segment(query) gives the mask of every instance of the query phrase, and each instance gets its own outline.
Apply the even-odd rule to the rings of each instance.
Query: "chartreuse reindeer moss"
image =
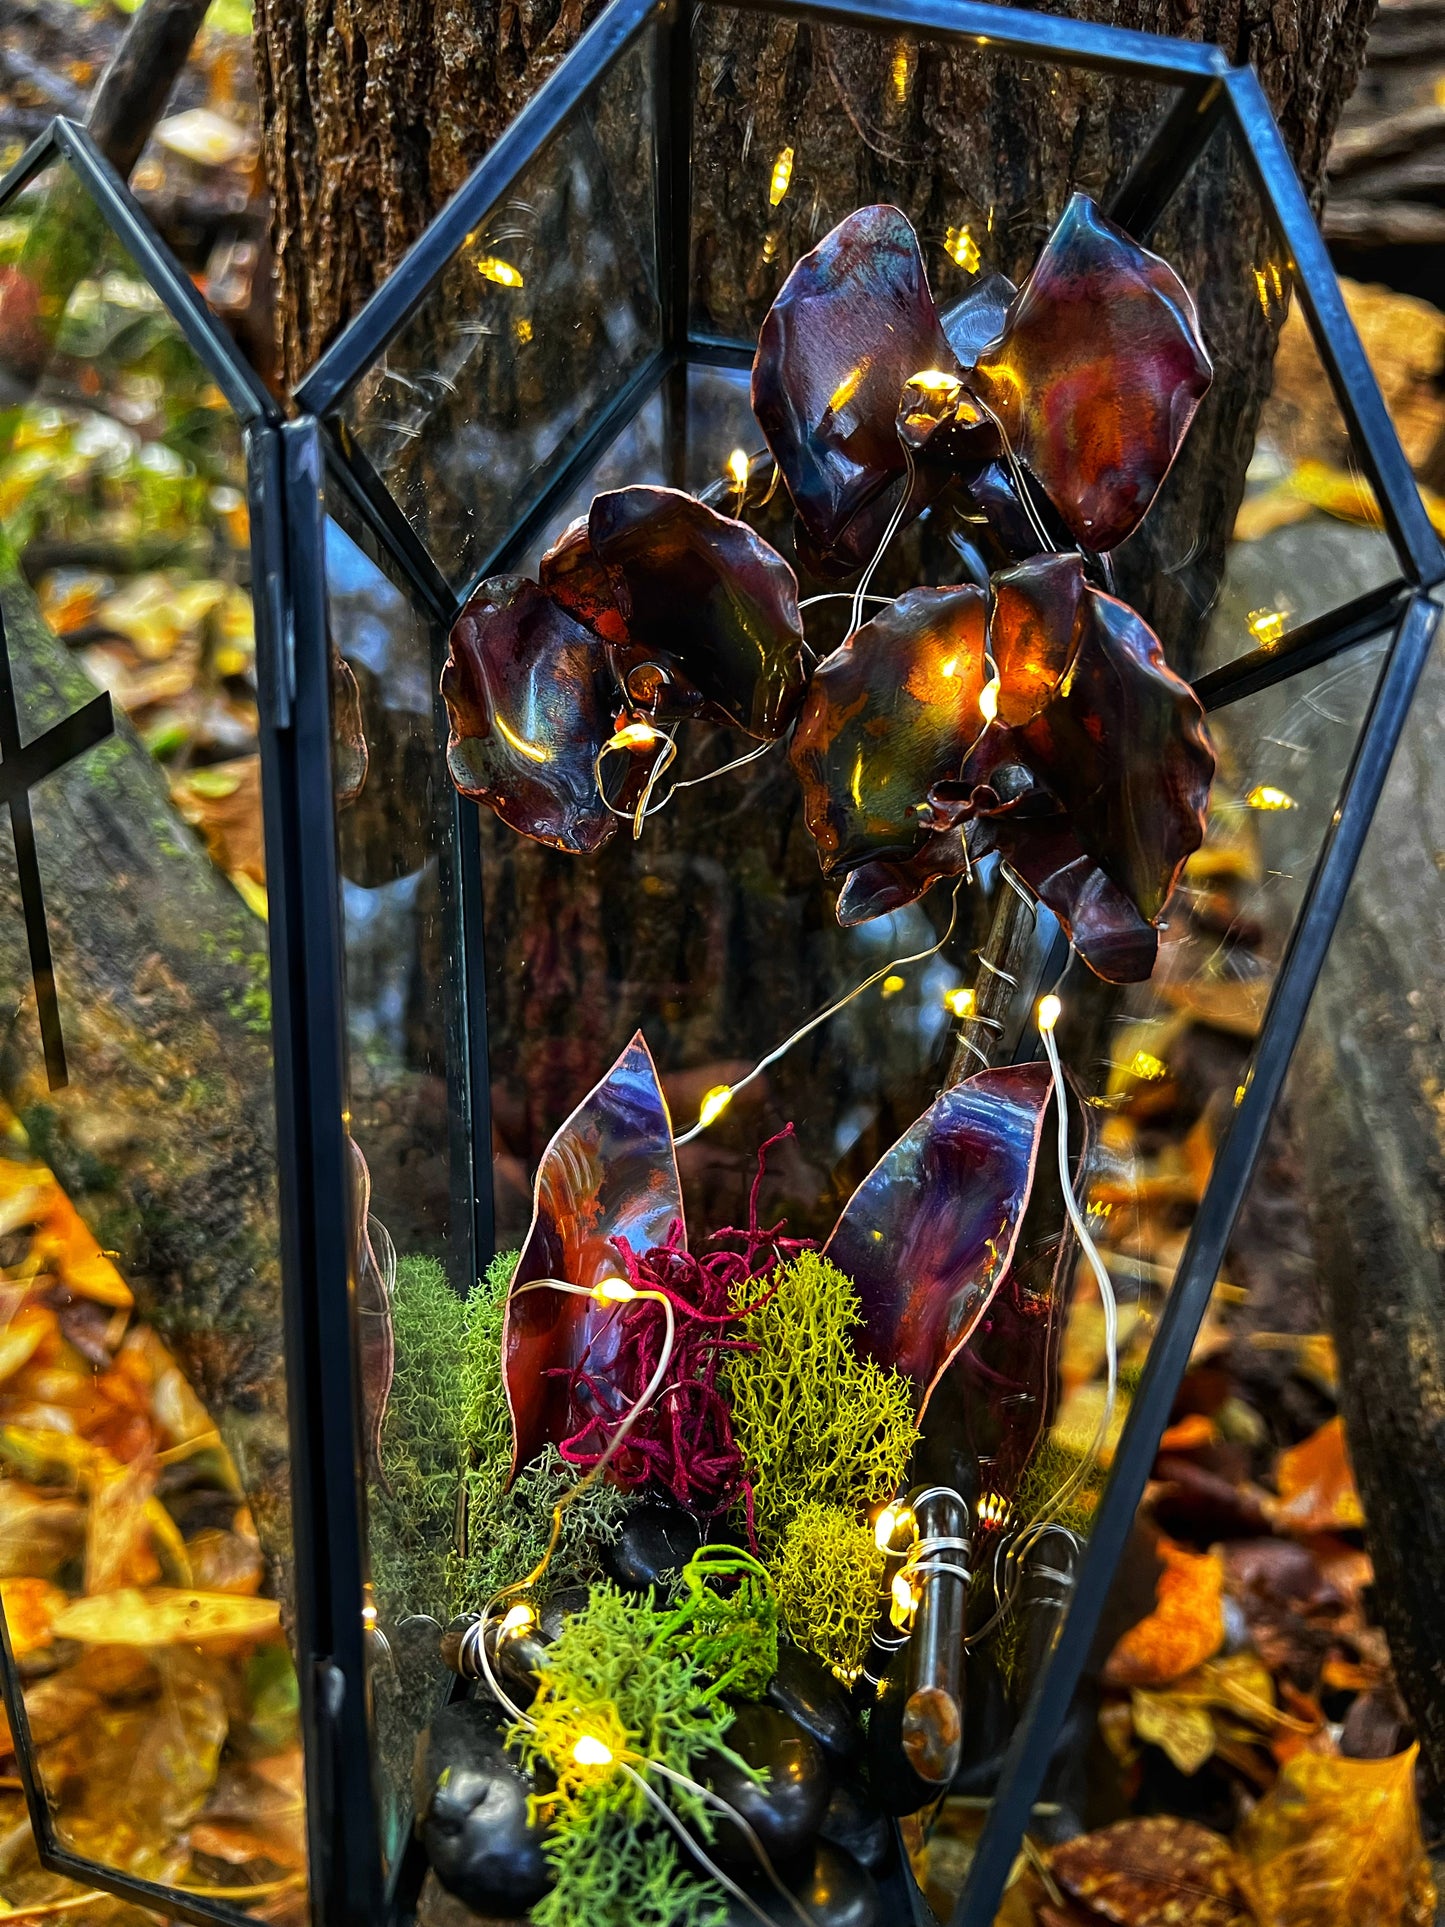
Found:
[[[860,1665],[877,1612],[882,1560],[863,1517],[868,1506],[897,1492],[916,1442],[912,1386],[904,1376],[857,1357],[852,1334],[862,1321],[858,1296],[847,1277],[819,1253],[804,1253],[778,1266],[771,1296],[742,1320],[742,1333],[758,1349],[733,1353],[727,1369],[734,1427],[749,1471],[756,1536],[775,1584],[782,1621],[795,1641],[846,1675]]]
[[[691,1621],[688,1607],[668,1612],[649,1594],[637,1598],[605,1584],[593,1587],[586,1606],[568,1617],[550,1649],[527,1720],[516,1723],[507,1735],[530,1767],[544,1767],[556,1781],[556,1792],[534,1797],[534,1809],[550,1823],[546,1852],[557,1883],[530,1915],[537,1927],[712,1927],[725,1913],[722,1890],[687,1866],[628,1767],[643,1775],[653,1762],[690,1778],[707,1752],[722,1751],[733,1715],[690,1641],[680,1636]],[[648,1781],[700,1838],[710,1840],[714,1821],[700,1795],[655,1772]],[[577,1759],[579,1741],[591,1742],[591,1758]]]
[[[885,1561],[868,1524],[860,1522],[854,1514],[829,1505],[811,1501],[799,1509],[786,1528],[773,1567],[778,1606],[785,1627],[796,1643],[821,1658],[844,1677],[851,1677],[861,1667],[879,1611],[879,1596]]]
[[[464,1457],[463,1397],[456,1370],[466,1311],[438,1262],[420,1255],[399,1259],[392,1297],[392,1320],[395,1354],[394,1373],[380,1440],[380,1454],[385,1483],[374,1487],[369,1496],[373,1580],[383,1614],[421,1613],[445,1620],[453,1609],[448,1584],[448,1557]]]
[[[756,1530],[766,1558],[775,1561],[788,1525],[806,1505],[827,1506],[855,1520],[869,1504],[895,1495],[917,1439],[911,1384],[904,1376],[857,1357],[851,1335],[861,1323],[860,1301],[850,1280],[824,1257],[809,1251],[778,1266],[772,1295],[742,1320],[742,1333],[758,1350],[732,1354],[727,1369],[734,1427],[750,1473]],[[757,1281],[747,1281],[734,1296],[739,1305],[759,1298]]]
[[[683,1568],[680,1577],[681,1603],[674,1608],[668,1623],[677,1629],[675,1636],[713,1681],[714,1690],[749,1699],[762,1699],[778,1665],[779,1604],[766,1569],[747,1553],[724,1544],[702,1546]],[[727,1592],[716,1590],[715,1581],[731,1582]]]
[[[452,1367],[458,1382],[465,1450],[466,1546],[453,1560],[453,1609],[475,1609],[539,1563],[549,1541],[553,1508],[562,1494],[577,1485],[578,1475],[552,1446],[522,1470],[508,1489],[513,1437],[502,1373],[502,1330],[507,1295],[519,1254],[514,1252],[497,1256],[465,1306],[465,1328]],[[626,1500],[613,1488],[599,1482],[564,1510],[562,1536],[537,1596],[600,1576],[598,1546],[616,1538]]]

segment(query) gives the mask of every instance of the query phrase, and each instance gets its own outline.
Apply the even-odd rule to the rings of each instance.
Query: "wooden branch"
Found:
[[[1323,231],[1327,240],[1363,247],[1432,246],[1445,244],[1445,209],[1407,201],[1369,201],[1348,199],[1330,201],[1324,213]]]
[[[99,147],[123,178],[131,173],[165,105],[207,11],[210,0],[145,0],[96,88],[86,124]]]
[[[1432,104],[1345,128],[1337,135],[1329,156],[1328,171],[1331,183],[1350,178],[1385,161],[1407,157],[1445,145],[1445,107]]]

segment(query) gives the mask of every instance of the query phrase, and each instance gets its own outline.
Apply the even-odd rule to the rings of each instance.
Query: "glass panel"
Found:
[[[1263,646],[1399,577],[1400,569],[1354,444],[1321,363],[1318,349],[1278,244],[1230,129],[1219,129],[1164,215],[1151,244],[1176,265],[1197,299],[1203,331],[1214,360],[1214,381],[1150,516],[1115,556],[1122,592],[1154,622],[1180,671],[1195,676]],[[1219,499],[1219,477],[1228,475],[1235,491],[1244,450],[1249,454],[1242,499]]]
[[[389,490],[453,587],[460,589],[484,568],[605,408],[660,346],[652,88],[653,34],[650,30],[617,62],[592,99],[526,167],[502,203],[481,220],[414,316],[344,404],[343,414],[357,446]]]
[[[433,631],[377,565],[341,491],[331,489],[326,553],[330,625],[339,663],[333,674],[351,1139],[370,1180],[370,1253],[357,1272],[364,1384],[377,1444],[368,1485],[368,1529],[375,1631],[371,1649],[371,1684],[384,1850],[390,1860],[404,1842],[411,1819],[410,1774],[415,1742],[442,1690],[438,1632],[461,1606],[450,1551],[460,1471],[460,1440],[448,1424],[447,1387],[454,1385],[462,1300],[475,1278],[470,1113],[458,971],[451,964],[464,941],[456,911],[458,859],[454,794],[446,775]],[[384,1352],[388,1322],[393,1351],[390,1387],[366,1363]]]
[[[0,581],[22,742],[32,745],[107,689],[116,703],[116,732],[33,770],[29,798],[69,1083],[49,1088],[21,892],[29,857],[22,792],[0,846],[0,948],[9,1021],[3,1056],[3,1377],[0,1381],[4,1598],[58,1840],[102,1865],[300,1924],[307,1916],[301,1733],[290,1650],[291,1522],[251,582],[242,432],[215,385],[66,169],[55,165],[4,213],[6,323],[31,295],[32,331],[7,330],[0,437]]]
[[[1177,98],[1172,86],[1145,79],[1113,79],[889,28],[825,26],[710,6],[700,9],[696,29],[693,159],[693,330],[750,345],[794,261],[855,208],[877,201],[900,207],[919,233],[931,286],[945,311],[993,270],[1020,280],[1074,188],[1105,201],[1133,158],[1111,146],[1110,116],[1127,106],[1141,146]],[[1023,154],[1020,129],[1057,125],[1058,141]]]
[[[1249,1866],[1275,1857],[1283,1837],[1247,1816],[1295,1800],[1307,1829],[1314,1811],[1302,1766],[1322,1756],[1352,1794],[1375,1774],[1393,1778],[1402,1822],[1390,1866],[1391,1891],[1402,1895],[1419,1874],[1407,1851],[1412,1784],[1408,1705],[1420,1704],[1417,1630],[1437,1623],[1437,1587],[1421,1550],[1437,1452],[1420,1420],[1439,1353],[1439,1253],[1431,1216],[1440,1181],[1438,1007],[1445,897],[1436,851],[1445,844],[1445,813],[1435,748],[1445,702],[1445,662],[1438,647],[1419,691],[1316,991],[1298,1053],[1230,1244],[1069,1724],[1072,1764],[1059,1763],[1039,1818],[1040,1839],[1051,1843],[1143,1814],[1190,1821],[1189,1853],[1222,1862],[1231,1838]],[[1187,1230],[1195,1199],[1181,1184],[1200,1120],[1228,1105],[1243,1048],[1196,1031],[1167,1049],[1172,1103],[1142,1085],[1113,1121],[1134,1136],[1134,1243],[1144,1254]],[[1152,1648],[1145,1618],[1161,1608],[1166,1570],[1197,1586],[1196,1640]],[[1106,1842],[1072,1842],[1052,1860],[1050,1877],[1069,1888]],[[1046,1901],[1036,1867],[1021,1871],[1005,1917],[1024,1919]],[[1339,715],[1339,684],[1314,702]]]
[[[1124,1418],[1209,1178],[1216,1145],[1249,1070],[1264,1003],[1288,941],[1388,647],[1382,638],[1241,702],[1210,719],[1222,766],[1211,803],[1209,832],[1171,905],[1153,982],[1118,994],[1076,968],[1063,988],[1062,1053],[1092,1108],[1098,1137],[1086,1189],[1087,1210],[1119,1307],[1119,1393],[1095,1464],[1087,1452],[1107,1408],[1103,1306],[1087,1265],[1076,1265],[1060,1354],[1058,1399],[1046,1437],[1019,1489],[1018,1513],[1036,1518],[1075,1472],[1085,1473],[1035,1559],[1038,1568],[1071,1570],[1100,1498]],[[917,1864],[932,1901],[945,1915],[965,1876],[1016,1711],[996,1723],[963,1791],[919,1830]],[[1070,1714],[1035,1815],[1035,1839],[1042,1848],[1102,1821],[1107,1801],[1102,1766],[1087,1768],[1097,1707],[1097,1681]],[[968,1655],[980,1699],[1000,1676],[1014,1710],[1025,1700],[1059,1613],[1047,1586],[1023,1574],[1003,1584],[1014,1593],[1015,1614]],[[1227,1342],[1222,1323],[1246,1297],[1257,1297],[1266,1330],[1301,1230],[1297,1211],[1278,1226],[1290,1250],[1251,1251],[1248,1214],[1227,1261],[1199,1356]],[[994,1611],[996,1568],[988,1557],[970,1619],[976,1630]],[[1179,1507],[1221,1501],[1218,1490],[1183,1496]]]

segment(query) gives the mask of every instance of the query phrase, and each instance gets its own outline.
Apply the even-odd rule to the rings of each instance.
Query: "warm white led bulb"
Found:
[[[1041,999],[1038,1006],[1037,1019],[1039,1029],[1046,1032],[1053,1030],[1062,1012],[1062,1001],[1055,995],[1051,993]]]
[[[573,1760],[579,1765],[600,1767],[611,1765],[615,1755],[605,1742],[593,1735],[583,1734],[575,1742],[572,1751]]]

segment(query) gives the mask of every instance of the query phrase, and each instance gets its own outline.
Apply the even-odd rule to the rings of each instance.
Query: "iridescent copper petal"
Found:
[[[1094,551],[1110,550],[1140,525],[1212,379],[1192,297],[1166,262],[1134,243],[1084,196],[1075,193],[1012,305],[1000,340],[980,356],[969,384],[999,417],[1014,449],[1046,488],[1075,539]]]
[[[1078,555],[1044,555],[1024,566],[996,575],[991,584],[994,601],[990,622],[990,644],[1000,676],[997,715],[1001,724],[1013,727],[1028,723],[1054,697],[1075,655],[1081,636],[1086,583]]]
[[[1064,653],[1036,638],[1074,614],[1074,640],[1066,674],[1049,701],[1013,732],[1023,760],[1061,803],[1079,842],[1152,923],[1160,915],[1188,855],[1202,843],[1206,807],[1215,764],[1200,703],[1189,685],[1166,665],[1158,639],[1132,608],[1084,584],[1077,559],[1043,557],[996,582],[998,612],[1016,617],[1009,634],[1023,639],[1013,653],[1044,665],[1037,683],[1020,709],[1029,707]],[[1083,590],[1076,603],[1063,585],[1070,571]],[[1029,626],[1042,611],[1036,631]]]
[[[507,825],[537,840],[571,852],[592,852],[612,834],[617,824],[599,794],[593,767],[598,749],[611,733],[614,686],[603,644],[530,581],[513,575],[484,580],[454,625],[440,686],[449,714],[448,768],[460,793],[487,803]]]
[[[1002,444],[997,428],[962,384],[961,379],[938,370],[908,377],[903,386],[896,421],[896,435],[917,459],[966,473],[986,466],[1001,454]]]
[[[544,1277],[593,1288],[602,1278],[627,1275],[621,1243],[637,1254],[664,1241],[684,1216],[670,1118],[649,1050],[639,1030],[613,1066],[556,1133],[541,1158],[535,1183],[533,1219],[512,1282],[503,1335],[504,1376],[514,1429],[514,1473],[547,1445],[567,1437],[569,1408],[567,1372],[585,1359],[588,1373],[603,1384],[620,1336],[619,1307],[547,1289],[522,1293],[521,1286]]]
[[[976,857],[995,849],[1055,915],[1084,961],[1097,976],[1114,983],[1144,981],[1152,974],[1158,947],[1158,931],[1080,845],[1063,816],[1043,818],[1005,814],[993,817],[978,816],[971,844]]]
[[[637,486],[597,495],[589,513],[590,546],[609,574],[627,638],[612,651],[617,678],[635,703],[660,718],[699,715],[734,724],[759,739],[772,740],[784,732],[797,709],[805,683],[796,577],[784,559],[746,524],[723,515],[677,489]]]
[[[858,1337],[860,1351],[911,1376],[920,1412],[946,1366],[973,1330],[1010,1263],[1019,1226],[1030,1192],[1051,1085],[1048,1066],[1032,1062],[985,1071],[944,1091],[876,1166],[850,1199],[826,1247],[826,1254],[858,1287],[864,1323]]]
[[[963,874],[967,867],[962,836],[957,831],[927,837],[915,853],[897,861],[868,861],[848,872],[836,904],[837,922],[849,928],[890,913],[921,898],[936,881]]]
[[[1005,326],[1009,308],[1017,293],[1014,283],[1004,274],[992,271],[977,278],[964,296],[942,314],[942,325],[956,356],[965,369],[971,369],[981,354],[997,340]]]
[[[908,856],[920,839],[919,811],[932,784],[956,773],[983,724],[977,701],[984,681],[985,603],[979,589],[912,589],[861,628],[815,670],[788,753],[803,789],[805,818],[817,844],[825,873],[850,868],[868,858]]]
[[[976,1470],[981,1520],[1002,1530],[1008,1524],[1020,1480],[1051,1419],[1057,1396],[1059,1352],[1078,1250],[1065,1213],[1054,1159],[1047,1157],[1040,1164],[1009,1269],[969,1339],[953,1361],[930,1406],[930,1431],[953,1437]],[[1082,1194],[1089,1160],[1091,1111],[1076,1101],[1070,1115],[1075,1191]],[[1045,1141],[1051,1140],[1055,1126],[1051,1108],[1045,1126]]]
[[[610,577],[592,550],[587,516],[577,517],[542,557],[539,566],[539,585],[572,616],[611,644],[624,644],[627,640],[627,627],[617,606]]]
[[[835,547],[851,519],[906,466],[893,426],[904,381],[921,370],[959,371],[935,305],[914,230],[898,208],[870,205],[851,214],[794,265],[761,328],[751,384],[753,409],[812,542],[823,552]]]

